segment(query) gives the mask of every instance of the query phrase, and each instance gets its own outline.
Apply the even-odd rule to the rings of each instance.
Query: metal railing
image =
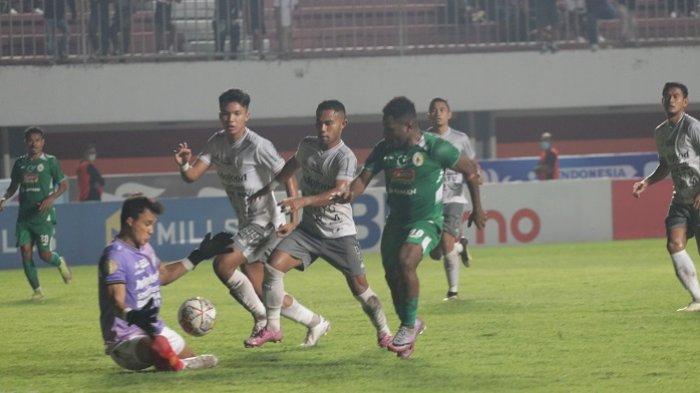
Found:
[[[700,40],[700,23],[697,0],[365,0],[0,0],[0,64],[67,62],[91,62],[198,59],[286,58],[340,56],[505,50],[538,50],[554,52],[559,49],[588,48],[595,50],[608,46],[697,44]]]

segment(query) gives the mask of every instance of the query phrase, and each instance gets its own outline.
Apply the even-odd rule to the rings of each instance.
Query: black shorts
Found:
[[[698,225],[700,225],[700,212],[691,204],[684,204],[672,202],[669,208],[668,214],[665,220],[665,225],[667,230],[679,227],[686,227],[687,231],[687,237],[692,238],[697,230],[698,232]]]

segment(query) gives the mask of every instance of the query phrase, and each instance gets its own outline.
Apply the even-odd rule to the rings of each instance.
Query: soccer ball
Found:
[[[207,334],[213,329],[216,316],[216,310],[213,304],[207,299],[200,297],[193,297],[183,302],[178,311],[178,320],[180,325],[185,332],[194,336],[203,336]]]

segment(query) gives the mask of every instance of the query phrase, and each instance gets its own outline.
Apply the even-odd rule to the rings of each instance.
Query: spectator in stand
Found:
[[[155,36],[156,50],[160,53],[167,53],[173,49],[173,45],[175,38],[175,26],[172,22],[172,4],[174,1],[179,3],[182,0],[156,0],[155,5],[155,12],[154,16],[155,22]],[[164,36],[167,29],[167,36],[164,41]]]
[[[88,145],[83,154],[83,157],[79,163],[76,173],[79,190],[78,201],[100,201],[105,182],[99,171],[95,165],[96,155],[96,148],[93,144]]]
[[[253,38],[253,50],[257,50],[262,60],[264,56],[263,40],[266,30],[265,32],[264,0],[249,0],[249,16],[248,21],[249,33]]]
[[[132,0],[116,0],[116,7],[112,22],[110,29],[112,44],[116,55],[128,54],[131,40],[131,28],[133,9]]]
[[[536,28],[534,32],[539,41],[542,43],[541,52],[544,53],[548,52],[555,53],[558,49],[558,48],[555,42],[559,18],[558,13],[557,0],[531,0],[531,5],[534,5],[536,18]]]
[[[293,12],[298,3],[298,0],[275,0],[274,3],[277,26],[277,33],[279,57],[282,58],[287,58],[290,56],[292,48],[292,32]]]
[[[93,53],[102,56],[108,55],[110,34],[109,29],[109,0],[90,0],[90,15],[88,25],[88,32],[90,45]]]
[[[223,53],[227,36],[230,36],[230,52],[235,57],[238,51],[240,39],[240,11],[241,7],[240,0],[216,0],[215,14],[213,22],[213,26],[215,42],[215,51]]]
[[[599,43],[598,20],[601,19],[606,20],[618,18],[616,10],[609,0],[585,0],[587,11],[586,17],[587,21],[587,34],[591,50],[596,51],[600,48]]]
[[[621,38],[624,45],[632,45],[636,44],[637,38],[637,25],[635,16],[636,6],[636,0],[617,0],[618,6],[618,10],[621,22]]]
[[[47,55],[52,56],[57,60],[64,60],[67,58],[68,46],[68,36],[69,34],[68,25],[65,19],[66,2],[70,8],[73,22],[77,19],[76,12],[75,0],[46,0],[44,6],[46,50]],[[56,37],[60,33],[60,37],[57,44]]]
[[[535,172],[539,180],[551,180],[559,178],[559,165],[558,158],[559,154],[557,150],[553,147],[551,142],[552,138],[551,133],[546,132],[541,135],[540,142],[540,146],[541,152],[538,164],[535,168]]]
[[[667,0],[667,7],[669,11],[671,18],[675,18],[679,16],[685,16],[698,17],[697,8],[697,0]]]

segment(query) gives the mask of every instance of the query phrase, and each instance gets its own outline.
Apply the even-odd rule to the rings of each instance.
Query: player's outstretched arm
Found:
[[[205,260],[210,259],[217,255],[232,252],[233,234],[226,232],[220,232],[212,237],[211,233],[207,233],[198,247],[190,253],[188,257],[182,260],[161,264],[159,270],[159,278],[162,285],[168,285],[196,267],[200,263]]]
[[[481,180],[479,174],[479,169],[478,165],[475,161],[470,159],[465,156],[461,156],[457,162],[455,169],[461,173],[466,180],[472,203],[473,209],[470,215],[468,224],[470,227],[473,222],[478,229],[483,229],[485,225],[486,216],[483,210],[480,197],[480,189]]]
[[[278,203],[284,212],[294,212],[308,206],[319,207],[325,206],[336,202],[334,198],[349,187],[350,181],[348,180],[337,180],[334,188],[328,190],[319,194],[293,198],[288,198]]]
[[[634,183],[632,193],[635,198],[639,198],[644,191],[650,186],[662,180],[667,177],[670,172],[670,169],[667,163],[661,158],[659,164],[652,174],[651,174],[642,180],[638,182]]]
[[[0,199],[0,212],[2,212],[6,203],[16,192],[19,186],[19,183],[12,180],[9,187],[8,188],[5,193]]]
[[[281,171],[275,176],[271,182],[256,192],[247,199],[251,202],[255,199],[267,194],[274,190],[278,185],[283,183],[287,183],[289,179],[293,178],[293,176],[300,167],[298,162],[295,157],[293,157],[287,161]],[[288,196],[291,196],[288,188]]]
[[[205,173],[209,166],[209,164],[198,158],[193,164],[189,164],[193,153],[186,142],[181,142],[174,151],[174,158],[176,163],[179,167],[181,176],[184,181],[188,183],[192,183],[201,177]]]
[[[332,201],[338,203],[349,203],[353,202],[355,198],[363,193],[375,174],[371,171],[367,169],[363,169],[361,173],[350,183],[349,187],[344,189],[332,196]]]
[[[282,210],[291,213],[291,222],[281,225],[277,230],[277,234],[282,237],[289,235],[299,224],[301,219],[301,213],[298,209],[292,210],[287,211],[283,205]],[[295,200],[299,199],[298,188],[297,182],[295,177],[290,175],[286,180],[285,183],[288,198],[284,200]]]

